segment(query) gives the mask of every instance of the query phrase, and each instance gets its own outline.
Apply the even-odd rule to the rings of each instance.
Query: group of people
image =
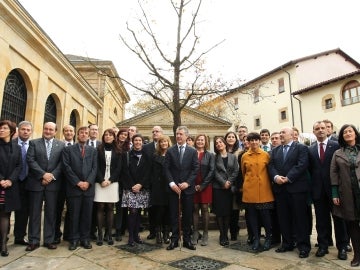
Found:
[[[32,124],[27,121],[19,122],[16,139],[16,124],[4,119],[0,124],[0,228],[1,256],[8,256],[7,243],[11,211],[15,212],[14,236],[16,244],[27,245],[26,251],[32,251],[40,246],[41,216],[43,209],[43,246],[55,250],[62,239],[69,241],[69,250],[74,250],[80,245],[87,249],[92,248],[91,239],[96,230],[96,245],[114,244],[112,230],[115,225],[115,240],[121,240],[125,219],[129,235],[128,246],[134,246],[143,242],[139,235],[142,211],[146,208],[149,218],[149,239],[155,238],[158,244],[167,243],[167,250],[172,250],[180,245],[194,251],[200,239],[203,246],[208,245],[209,212],[215,213],[219,234],[219,244],[223,246],[229,245],[229,230],[231,240],[236,240],[239,233],[239,211],[244,208],[250,248],[254,251],[268,250],[275,244],[282,244],[274,251],[282,253],[298,248],[300,258],[308,258],[311,247],[310,238],[312,227],[312,203],[315,210],[318,249],[315,255],[320,258],[328,253],[328,247],[333,245],[331,217],[333,219],[338,259],[346,260],[352,244],[355,255],[350,265],[355,266],[360,265],[360,191],[358,179],[360,178],[359,133],[354,125],[344,125],[340,130],[338,139],[333,137],[332,122],[327,120],[315,122],[312,129],[317,141],[308,146],[298,142],[298,129],[287,127],[271,134],[268,129],[248,133],[247,127],[240,126],[237,133],[231,131],[214,139],[214,153],[210,152],[209,137],[201,133],[192,138],[186,125],[176,128],[175,145],[158,125],[152,128],[152,142],[145,144],[144,137],[136,131],[136,127],[106,129],[99,141],[97,124],[78,128],[76,141],[74,127],[67,125],[62,128],[64,140],[56,140],[57,126],[50,121],[44,124],[41,138],[31,140]],[[63,230],[60,229],[65,202],[66,212]],[[260,242],[262,226],[265,233],[265,242]],[[202,232],[200,233],[200,216]]]

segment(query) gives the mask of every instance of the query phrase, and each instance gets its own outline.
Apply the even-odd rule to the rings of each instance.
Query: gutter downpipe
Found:
[[[301,127],[301,131],[303,134],[304,130],[303,132],[303,126],[302,111],[301,100],[299,99],[295,96],[293,96],[297,101],[298,99],[299,105],[300,117]]]
[[[285,70],[281,67],[281,68],[284,72],[288,74],[289,82],[290,98],[291,105],[292,121],[292,126],[295,126],[294,121],[294,116],[293,101],[292,99],[293,95],[292,97],[291,81],[290,73],[289,72]]]

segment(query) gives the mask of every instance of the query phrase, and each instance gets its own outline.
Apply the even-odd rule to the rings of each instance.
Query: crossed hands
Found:
[[[0,182],[0,186],[3,188],[7,188],[12,186],[12,181],[10,180],[1,180]]]
[[[44,174],[42,180],[42,185],[47,185],[56,178],[54,176],[52,173],[48,173],[48,172]]]
[[[280,176],[280,175],[275,178],[275,183],[279,185],[281,185],[289,182],[288,178],[284,176]]]
[[[181,194],[181,191],[186,189],[190,186],[189,185],[187,182],[183,182],[177,185],[173,185],[171,188],[173,191],[179,195]]]

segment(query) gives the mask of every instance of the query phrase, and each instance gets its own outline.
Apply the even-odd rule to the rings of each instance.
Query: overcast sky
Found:
[[[204,0],[200,16],[201,21],[200,30],[200,47],[206,49],[220,41],[225,40],[222,44],[210,52],[206,57],[206,66],[210,74],[223,77],[227,81],[243,80],[248,81],[289,61],[328,50],[339,48],[360,63],[359,13],[360,7],[360,0],[300,0]],[[130,51],[124,47],[119,38],[119,34],[126,34],[126,21],[131,22],[138,15],[138,9],[137,0],[18,0],[34,19],[55,43],[64,54],[72,54],[94,58],[113,61],[120,76],[134,80],[144,79],[144,75],[139,72],[142,68],[142,64],[136,60]],[[163,37],[174,39],[174,32],[166,22],[167,16],[174,15],[167,0],[147,0],[153,8],[149,11],[156,18],[156,22]]]

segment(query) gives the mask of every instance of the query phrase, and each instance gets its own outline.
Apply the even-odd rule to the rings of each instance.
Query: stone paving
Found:
[[[80,247],[74,251],[68,251],[68,242],[62,242],[55,251],[43,247],[31,252],[25,252],[25,246],[13,245],[13,238],[11,234],[8,247],[10,255],[6,257],[0,257],[0,269],[84,269],[88,270],[107,269],[119,269],[128,270],[137,269],[141,270],[168,269],[196,269],[215,270],[219,269],[230,270],[239,269],[243,270],[250,269],[272,270],[277,269],[291,270],[300,269],[308,270],[343,269],[360,269],[350,267],[350,261],[353,255],[349,252],[347,261],[337,260],[337,251],[335,247],[329,247],[329,253],[325,257],[319,258],[315,257],[316,248],[313,247],[309,257],[305,259],[299,259],[297,251],[279,254],[275,252],[275,248],[257,254],[246,251],[240,251],[238,247],[245,243],[246,235],[246,230],[241,230],[239,242],[230,242],[230,247],[224,248],[218,244],[218,230],[212,230],[209,234],[209,245],[204,247],[199,244],[196,251],[192,251],[185,248],[177,248],[171,252],[165,249],[166,245],[159,247],[155,245],[155,240],[146,240],[144,246],[132,250],[126,247],[127,236],[123,237],[123,241],[117,242],[112,246],[105,245],[98,247],[93,241],[93,249],[87,250]],[[315,245],[316,231],[312,236],[312,244]],[[147,232],[142,232],[141,237],[146,239]]]

